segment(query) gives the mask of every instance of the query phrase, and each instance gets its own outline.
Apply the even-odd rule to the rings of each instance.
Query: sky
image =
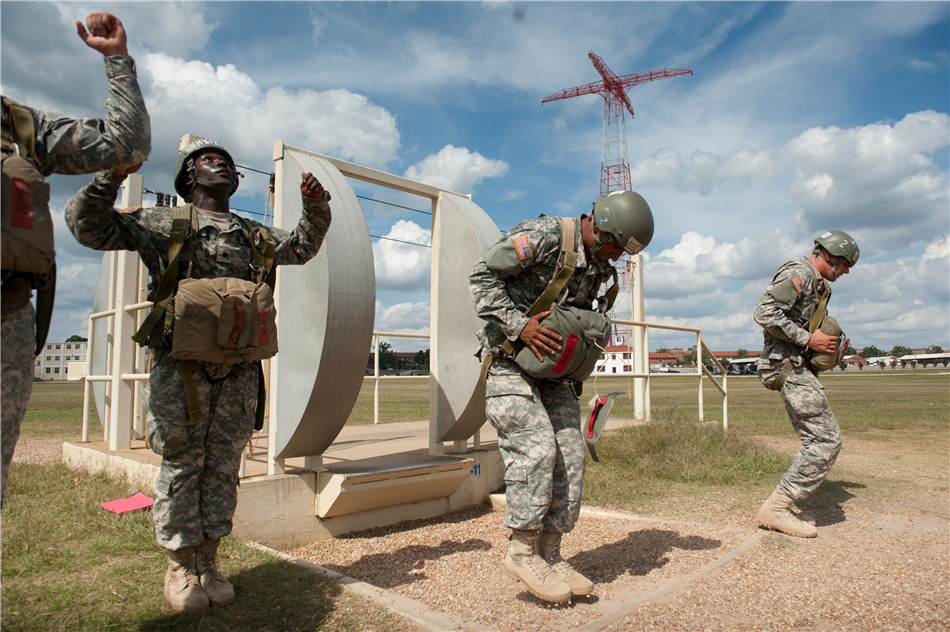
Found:
[[[699,329],[711,350],[761,350],[761,330],[752,319],[752,309],[779,264],[809,254],[815,237],[829,229],[845,230],[859,243],[862,257],[851,273],[834,283],[830,309],[856,347],[950,347],[950,68],[950,2],[127,2],[123,3],[27,2],[0,2],[0,84],[4,95],[32,107],[76,117],[103,117],[106,92],[102,58],[78,39],[74,23],[93,11],[109,10],[124,22],[152,125],[153,152],[141,170],[148,190],[170,193],[179,137],[190,132],[227,146],[245,175],[231,207],[254,217],[264,209],[275,140],[468,195],[504,230],[539,214],[577,216],[588,211],[599,194],[604,100],[595,94],[541,104],[546,96],[601,79],[587,55],[592,50],[619,76],[666,68],[692,68],[693,74],[636,85],[628,93],[636,115],[624,117],[632,186],[652,207],[657,230],[643,257],[646,321]],[[428,332],[430,215],[428,200],[362,190],[355,184],[372,237],[377,289],[376,331]],[[62,208],[90,176],[51,176],[52,208],[57,227],[58,289],[49,342],[86,334],[101,254],[79,246],[65,228]],[[695,335],[650,330],[649,349],[695,345]],[[426,341],[392,339],[396,351],[418,350]]]

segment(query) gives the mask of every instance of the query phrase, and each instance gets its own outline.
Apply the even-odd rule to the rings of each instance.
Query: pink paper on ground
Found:
[[[129,498],[115,500],[101,503],[101,506],[107,510],[117,514],[121,514],[127,512],[147,508],[153,506],[153,499],[140,492]]]

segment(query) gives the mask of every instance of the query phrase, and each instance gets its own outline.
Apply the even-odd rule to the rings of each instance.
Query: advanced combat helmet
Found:
[[[593,202],[592,221],[599,231],[609,234],[621,245],[626,253],[633,255],[644,249],[652,239],[654,231],[653,215],[649,206],[642,196],[632,191],[622,190],[613,192]]]
[[[230,163],[232,175],[230,194],[232,196],[238,187],[238,176],[234,160],[226,149],[218,143],[205,139],[196,139],[180,150],[177,161],[174,174],[174,184],[176,192],[187,202],[191,202],[191,191],[186,187],[184,182],[186,173],[194,168],[193,159],[199,155],[212,151],[222,154]],[[203,183],[212,185],[212,183]]]
[[[823,248],[829,253],[837,257],[843,258],[848,264],[849,268],[854,266],[857,262],[860,256],[860,252],[857,244],[852,237],[843,231],[837,230],[831,230],[824,233],[814,240],[815,244]]]

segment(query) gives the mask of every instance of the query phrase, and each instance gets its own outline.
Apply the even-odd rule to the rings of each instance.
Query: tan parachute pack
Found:
[[[192,204],[173,208],[173,217],[169,240],[169,261],[163,276],[148,297],[154,302],[151,311],[132,339],[139,344],[156,350],[164,347],[166,336],[171,338],[171,356],[181,372],[188,400],[189,415],[192,422],[200,420],[202,413],[198,404],[193,375],[197,371],[203,371],[203,364],[231,366],[233,372],[243,371],[250,363],[256,363],[260,375],[256,429],[262,428],[265,396],[261,361],[275,355],[278,351],[276,312],[273,295],[275,244],[269,233],[261,227],[254,227],[244,218],[234,216],[241,224],[252,251],[251,267],[257,271],[257,280],[251,281],[229,277],[178,280],[180,268],[193,259],[194,235],[197,231],[197,214]]]
[[[561,251],[558,268],[551,282],[526,313],[529,318],[544,311],[550,311],[549,315],[540,321],[541,325],[561,335],[563,343],[560,351],[554,355],[543,354],[543,359],[539,361],[531,349],[518,342],[504,341],[500,348],[501,352],[510,357],[528,374],[538,379],[567,379],[582,383],[593,371],[604,347],[610,342],[611,322],[605,314],[597,311],[558,304],[555,300],[573,275],[577,257],[574,218],[558,217],[561,227]],[[612,268],[613,282],[605,294],[607,312],[612,307],[618,292],[616,271]]]

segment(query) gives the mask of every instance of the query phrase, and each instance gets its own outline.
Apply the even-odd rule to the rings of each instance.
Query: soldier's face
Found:
[[[233,176],[233,171],[227,158],[223,154],[213,151],[200,154],[195,160],[195,171],[197,176],[203,179],[212,181],[221,178],[231,179]]]
[[[833,282],[838,278],[849,273],[850,267],[847,261],[842,257],[838,257],[828,254],[825,260],[826,264],[825,269],[819,271],[826,280]]]
[[[624,253],[623,249],[612,236],[606,233],[599,231],[594,226],[594,229],[597,233],[601,242],[599,249],[595,252],[594,257],[596,260],[603,261],[607,260],[614,261],[620,258]]]

